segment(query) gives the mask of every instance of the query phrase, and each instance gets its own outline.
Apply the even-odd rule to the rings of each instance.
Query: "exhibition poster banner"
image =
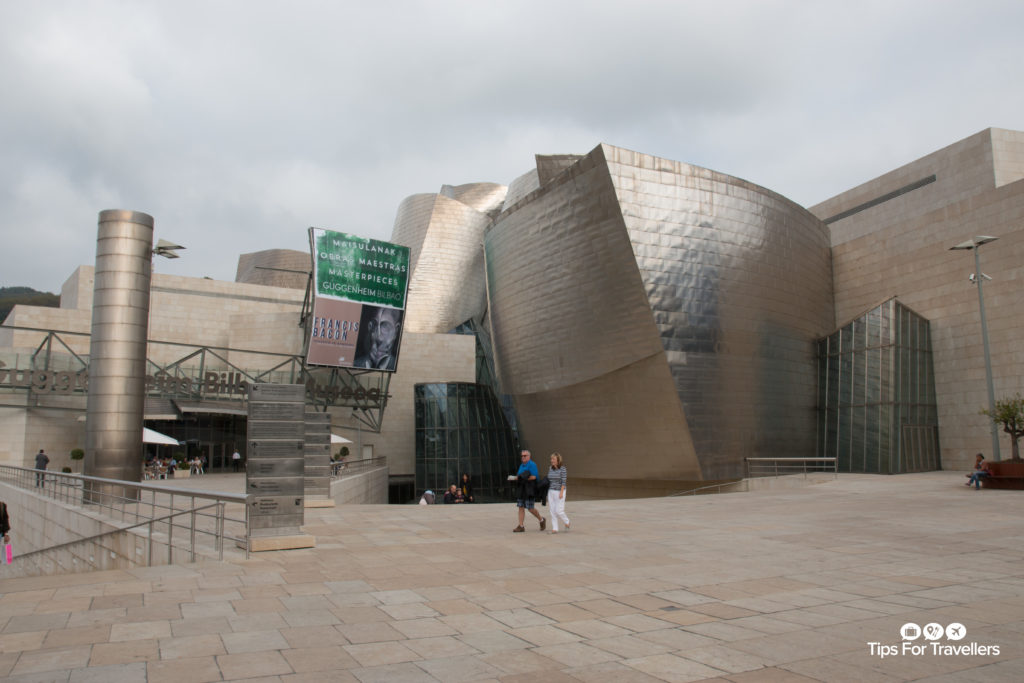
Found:
[[[410,256],[408,247],[333,231],[309,228],[313,265],[314,292],[313,315],[307,358],[308,364],[373,369],[392,371],[396,370],[408,283]]]
[[[314,260],[315,292],[317,296],[394,308],[404,311],[408,279],[410,248],[390,243],[311,227],[310,231]]]

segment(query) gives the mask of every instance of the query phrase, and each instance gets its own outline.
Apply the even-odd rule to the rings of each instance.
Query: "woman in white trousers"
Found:
[[[560,520],[564,525],[566,530],[570,530],[570,521],[566,515],[564,509],[566,494],[566,487],[567,471],[561,455],[557,452],[550,455],[550,468],[547,476],[549,481],[548,502],[549,513],[552,520],[552,527],[551,534],[558,533]]]

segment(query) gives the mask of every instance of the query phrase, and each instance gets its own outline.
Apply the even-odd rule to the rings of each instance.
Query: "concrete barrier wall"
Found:
[[[338,505],[347,504],[386,504],[388,500],[388,478],[389,470],[386,466],[355,474],[348,475],[332,480],[330,487],[330,495]]]
[[[124,569],[147,565],[149,555],[146,536],[134,530],[110,534],[89,542],[77,543],[68,547],[47,551],[28,557],[23,557],[29,553],[97,535],[116,531],[122,526],[92,515],[87,509],[35,495],[31,492],[0,483],[0,499],[7,503],[11,524],[11,541],[14,552],[14,563],[3,567],[2,574],[5,578],[72,573],[112,569]],[[155,533],[152,547],[153,565],[167,564],[167,545],[164,534]],[[182,550],[174,550],[180,562]],[[127,521],[123,526],[129,526],[134,521]]]

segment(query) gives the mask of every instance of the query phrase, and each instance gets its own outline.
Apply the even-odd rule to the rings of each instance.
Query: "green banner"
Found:
[[[369,304],[404,310],[407,290],[410,261],[410,251],[408,247],[382,241],[316,228],[309,228],[314,266],[315,296]]]

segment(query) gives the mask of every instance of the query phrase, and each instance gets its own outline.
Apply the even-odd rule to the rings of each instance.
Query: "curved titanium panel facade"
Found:
[[[829,245],[825,226],[801,207],[761,187],[705,169],[603,145],[504,211],[486,234],[487,273],[496,359],[503,390],[515,395],[523,434],[529,447],[576,456],[573,472],[589,478],[652,477],[711,479],[741,476],[746,455],[814,455],[815,387],[814,341],[833,328]],[[602,457],[612,439],[637,456]],[[594,388],[615,374],[614,389],[595,395]],[[586,412],[574,404],[585,397]]]
[[[815,340],[834,328],[830,247],[827,229],[814,215],[780,195],[743,180],[705,169],[609,146],[602,147],[644,285],[705,476],[714,479],[743,475],[744,456],[815,456],[814,433],[816,371]]]
[[[89,387],[87,402],[85,475],[139,482],[141,477],[146,357],[154,218],[146,214],[123,210],[107,210],[99,214],[90,350]]]
[[[503,392],[518,395],[553,390],[592,379],[662,351],[640,277],[606,167],[590,154],[567,172],[502,213],[485,236],[490,311],[498,375]]]
[[[482,313],[486,306],[482,243],[484,230],[491,220],[489,213],[501,205],[505,195],[505,187],[491,183],[445,186],[440,194],[413,195],[402,202],[397,213],[391,241],[411,248],[411,274],[404,327],[410,332],[446,333],[467,320]]]

